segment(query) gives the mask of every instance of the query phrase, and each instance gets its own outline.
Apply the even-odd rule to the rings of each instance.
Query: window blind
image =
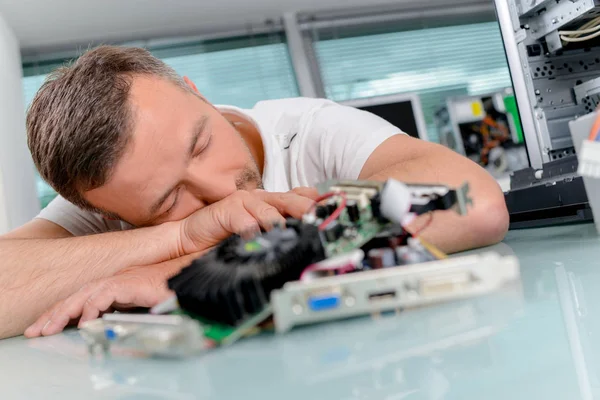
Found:
[[[280,32],[250,37],[241,37],[208,41],[175,46],[167,46],[150,49],[154,54],[176,70],[178,74],[187,76],[194,81],[201,92],[213,103],[233,105],[248,109],[257,102],[263,100],[298,96],[298,89],[284,37]],[[29,63],[23,65],[23,88],[25,101],[27,108],[49,72],[67,60],[56,60],[42,64]],[[44,208],[57,194],[38,176],[37,185],[41,204]]]
[[[437,141],[438,135],[434,120],[434,112],[445,104],[445,97],[468,94],[474,95],[486,93],[510,86],[511,82],[498,24],[494,21],[453,26],[445,26],[412,30],[332,38],[332,33],[318,32],[313,36],[328,38],[314,41],[315,54],[320,67],[327,97],[337,101],[398,93],[416,93],[420,95],[429,136],[433,140]]]

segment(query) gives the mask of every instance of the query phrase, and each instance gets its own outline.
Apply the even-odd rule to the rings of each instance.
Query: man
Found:
[[[503,196],[495,181],[479,166],[439,145],[413,139],[377,116],[320,99],[290,99],[260,102],[251,110],[212,106],[188,79],[182,79],[163,63],[143,49],[102,46],[83,55],[72,67],[59,69],[40,89],[29,110],[27,121],[29,147],[40,174],[61,195],[34,220],[0,239],[3,275],[0,291],[0,338],[25,333],[28,337],[57,334],[72,320],[86,321],[116,308],[153,305],[169,296],[164,280],[232,233],[251,235],[282,221],[285,215],[300,217],[312,203],[315,191],[307,188],[327,179],[367,179],[384,180],[391,177],[408,182],[444,183],[455,186],[469,180],[476,205],[465,218],[450,212],[437,212],[424,236],[447,252],[491,244],[502,239],[507,229],[508,219]]]

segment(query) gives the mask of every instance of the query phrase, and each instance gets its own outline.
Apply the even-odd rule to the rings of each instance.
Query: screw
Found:
[[[558,19],[554,18],[553,18],[551,22],[553,23],[551,24],[554,24],[558,23]]]
[[[540,95],[540,93],[541,93],[539,89],[536,89],[535,92],[536,95]]]
[[[530,30],[530,25],[529,24],[525,24],[524,27],[524,29],[528,30],[529,28]]]

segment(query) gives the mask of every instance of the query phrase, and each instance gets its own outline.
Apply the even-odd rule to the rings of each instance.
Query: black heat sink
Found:
[[[235,235],[224,241],[216,248],[197,260],[168,281],[169,288],[176,292],[181,309],[210,321],[235,326],[249,316],[262,311],[269,301],[271,291],[282,287],[286,282],[298,280],[303,270],[308,266],[325,258],[317,227],[300,223],[295,220],[289,220],[286,228],[276,228],[252,240],[245,240]]]

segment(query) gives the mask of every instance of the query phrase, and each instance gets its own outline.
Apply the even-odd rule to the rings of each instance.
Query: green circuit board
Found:
[[[352,222],[346,210],[340,215],[338,222],[344,226],[349,226],[349,234],[333,242],[324,244],[327,257],[331,257],[343,254],[361,247],[389,227],[389,223],[380,223],[373,215],[371,205],[367,206],[360,208],[360,218],[358,222]]]
[[[172,314],[180,314],[187,315],[192,318],[197,320],[202,326],[205,338],[212,340],[218,345],[227,345],[231,344],[250,333],[255,327],[267,319],[272,313],[271,307],[269,306],[260,312],[246,319],[244,322],[237,326],[230,326],[213,322],[182,310],[177,310]]]

